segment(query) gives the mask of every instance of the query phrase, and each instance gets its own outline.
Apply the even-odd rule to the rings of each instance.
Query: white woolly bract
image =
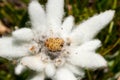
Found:
[[[79,75],[79,77],[84,77],[85,72],[84,71],[84,70],[79,67],[76,66],[69,63],[66,63],[65,66],[66,68],[70,70],[70,71],[76,75]]]
[[[62,35],[65,35],[65,33],[68,35],[69,35],[70,32],[71,32],[72,28],[74,26],[74,17],[72,16],[67,17],[64,21],[61,27],[62,27],[62,31],[63,31]],[[64,33],[64,34],[63,34]]]
[[[14,39],[22,41],[31,41],[33,39],[34,35],[31,29],[27,28],[21,28],[23,29],[19,29],[13,32],[12,35]]]
[[[45,68],[45,64],[41,61],[40,56],[30,56],[22,58],[20,63],[25,66],[29,68],[38,72],[44,71],[42,70]]]
[[[42,7],[38,2],[38,0],[32,0],[29,5],[28,8],[28,12],[30,16],[30,19],[32,24],[32,28],[36,30],[36,31],[43,32],[45,29],[46,21],[46,17],[45,12]]]
[[[70,63],[83,68],[87,68],[94,69],[102,67],[106,67],[107,65],[107,63],[105,59],[100,55],[95,53],[96,52],[84,51],[80,49],[78,47],[76,50],[75,48],[69,56],[69,59],[68,60]]]
[[[76,32],[73,33],[73,31],[70,35],[69,33],[70,42],[71,40],[71,45],[74,46],[82,44],[81,40],[83,39],[81,38],[84,38],[83,34],[81,32],[77,33],[78,32],[74,33]]]
[[[61,68],[59,69],[58,69],[56,73],[55,78],[54,80],[77,80],[73,73],[67,69],[65,68]]]
[[[43,73],[39,73],[31,79],[28,80],[44,80],[45,76]]]
[[[53,31],[55,31],[59,29],[60,29],[61,25],[62,18],[64,13],[64,0],[48,0],[46,11],[47,10],[46,12],[47,16],[47,24],[49,27],[50,30],[52,28]]]
[[[26,67],[20,64],[18,64],[15,68],[15,73],[16,75],[20,75],[26,68]]]
[[[27,48],[22,45],[20,46],[19,47],[19,43],[15,42],[13,42],[13,39],[9,37],[3,37],[5,38],[0,38],[0,56],[8,59],[15,57],[13,58],[17,57],[21,57],[29,54],[29,52]]]
[[[113,19],[115,11],[113,10],[110,10],[106,11],[102,13],[101,13],[98,15],[96,15],[90,18],[79,25],[77,27],[72,33],[71,35],[76,34],[78,35],[74,35],[72,39],[74,43],[75,41],[76,43],[76,39],[73,38],[75,37],[79,37],[79,41],[77,40],[78,43],[86,42],[86,41],[90,40],[95,37],[98,32],[102,29]],[[81,37],[82,34],[83,37]]]
[[[53,63],[48,63],[45,68],[45,72],[48,78],[49,77],[53,77],[55,75],[56,69]]]
[[[84,43],[80,45],[80,48],[81,50],[94,51],[101,46],[101,41],[97,39],[93,40],[92,40]]]

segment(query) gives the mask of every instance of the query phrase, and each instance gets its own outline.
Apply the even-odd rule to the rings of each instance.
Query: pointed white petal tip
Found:
[[[115,14],[115,10],[109,10],[105,11],[105,12],[111,15],[114,15]]]
[[[76,75],[79,75],[80,77],[84,77],[85,73],[83,69],[74,65],[68,63],[64,65],[66,66],[65,67],[70,70],[70,71]]]
[[[70,36],[74,44],[78,43],[78,44],[86,42],[94,38],[99,32],[101,30],[105,27],[106,27],[106,24],[107,26],[112,19],[113,19],[115,12],[114,10],[108,10],[104,12],[101,12],[101,13],[94,16],[85,21],[78,25],[76,29],[74,29],[71,36]]]
[[[107,62],[101,55],[98,54],[94,55],[94,59],[97,61],[93,61],[93,63],[90,63],[92,64],[85,68],[89,68],[94,70],[95,69],[102,68],[106,68],[108,66]],[[96,59],[95,58],[96,56]]]
[[[46,65],[45,72],[48,78],[49,77],[53,77],[55,75],[56,69],[54,65],[55,64],[50,63]]]
[[[47,28],[45,27],[46,21],[46,17],[44,9],[43,9],[41,4],[40,4],[38,0],[33,0],[29,3],[28,10],[29,15],[31,22],[32,26],[32,30],[33,28],[34,30],[39,32],[40,33],[43,31],[45,31],[43,30]]]
[[[103,61],[101,58],[101,64],[100,68],[104,68],[108,66],[107,62],[103,57]],[[99,67],[99,66],[98,65],[98,67]]]
[[[77,80],[77,79],[72,72],[65,68],[61,68],[59,69],[58,69],[56,73],[55,78],[54,80]]]
[[[72,15],[68,16],[67,18],[65,18],[61,27],[62,27],[62,31],[61,36],[66,36],[70,34],[68,33],[71,33],[72,28],[74,25],[74,17]]]
[[[107,23],[107,24],[113,19],[115,12],[115,10],[108,10],[104,12],[102,12],[99,16],[98,14],[99,18],[102,17],[100,18],[105,18],[106,21],[107,20],[109,21],[105,23]],[[104,20],[104,19],[103,19],[103,20]]]
[[[101,16],[103,14],[105,16],[102,16],[109,19],[107,20],[112,20],[114,16],[115,12],[115,10],[108,10],[106,11],[101,13]]]
[[[20,63],[29,68],[35,71],[39,72],[43,71],[43,70],[45,67],[45,65],[41,60],[40,56],[28,56],[30,57],[26,57],[22,58]]]
[[[64,14],[64,0],[48,0],[46,9],[47,15],[47,22],[50,27],[54,29],[57,28],[57,29],[61,26],[61,22]]]
[[[69,17],[68,15],[68,19],[74,20],[74,18],[71,14]]]
[[[80,49],[85,50],[94,51],[101,46],[101,41],[97,39],[93,40],[86,42],[80,46]]]
[[[0,56],[8,59],[11,59],[16,57],[16,58],[28,55],[29,53],[27,47],[19,46],[15,46],[19,44],[17,43],[14,44],[13,42],[13,38],[9,37],[2,37],[4,38],[0,38]]]
[[[78,52],[76,49],[76,51],[74,50],[70,55],[68,61],[69,62],[74,65],[78,66],[82,68],[92,69],[103,68],[107,67],[107,63],[105,59],[103,58],[104,57],[99,54],[96,54],[96,53],[92,51],[89,51],[85,50],[87,51],[81,50],[78,48]]]
[[[27,28],[24,28],[17,30],[12,33],[14,39],[22,41],[29,41],[33,39],[34,35],[31,29]]]
[[[25,70],[25,66],[24,66],[20,64],[16,66],[18,67],[15,68],[15,74],[17,75],[19,75]]]

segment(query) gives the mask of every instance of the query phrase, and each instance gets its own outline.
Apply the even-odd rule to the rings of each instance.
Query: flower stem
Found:
[[[112,9],[116,9],[117,5],[117,0],[114,0],[113,4]]]
[[[90,72],[91,71],[87,70],[88,80],[92,80],[92,78],[90,74]]]
[[[120,42],[120,37],[116,42],[112,47],[112,48],[109,49],[102,54],[105,55],[111,51],[111,49],[112,51],[114,47],[115,48]]]
[[[113,27],[114,23],[113,20],[110,24],[108,32],[108,36],[107,34],[106,38],[104,42],[105,44],[109,41],[110,35],[112,32]]]

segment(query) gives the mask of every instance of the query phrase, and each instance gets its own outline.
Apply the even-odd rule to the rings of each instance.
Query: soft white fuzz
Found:
[[[79,75],[79,77],[83,77],[85,73],[84,70],[79,67],[76,66],[71,64],[65,64],[65,67],[70,70],[70,71],[76,75]]]
[[[8,37],[3,37],[5,38],[0,38],[0,56],[6,58],[10,59],[8,58],[19,57],[24,56],[29,54],[28,49],[26,47],[22,46],[18,46],[19,43],[14,43],[12,38]]]
[[[26,69],[25,66],[24,66],[20,64],[18,64],[15,69],[15,74],[18,75],[19,75]]]
[[[44,73],[40,73],[38,74],[31,79],[28,80],[44,80],[45,76]]]
[[[29,41],[33,39],[34,35],[31,29],[27,28],[24,28],[17,30],[12,33],[13,38],[21,41]]]
[[[58,69],[56,73],[55,78],[54,80],[77,80],[77,79],[72,72],[65,68],[61,68],[59,69]]]
[[[84,37],[82,33],[81,32],[77,33],[78,32],[71,32],[73,33],[69,34],[69,37],[71,41],[71,45],[73,46],[77,46],[83,43],[82,40]]]
[[[45,64],[41,61],[40,56],[28,56],[30,57],[26,57],[22,58],[20,63],[25,66],[31,69],[39,72],[43,71],[43,70],[45,66]]]
[[[55,75],[56,69],[53,63],[49,63],[46,65],[45,72],[48,78],[49,77],[53,77]]]
[[[73,32],[72,35],[75,34],[73,37],[72,39],[75,43],[77,41],[79,43],[85,42],[89,40],[90,40],[95,37],[97,33],[107,25],[113,18],[115,11],[113,10],[107,10],[109,11],[104,11],[106,12],[101,13],[98,15],[96,15],[90,18],[86,21],[85,21],[79,25],[77,27]],[[75,39],[74,40],[74,36],[77,37],[79,37],[79,41]],[[83,37],[81,37],[82,34]]]
[[[64,34],[61,35],[64,35],[66,33],[68,36],[71,31],[74,25],[74,17],[72,16],[70,16],[66,18],[63,23],[61,27],[62,27],[62,30]]]
[[[38,0],[32,0],[29,5],[28,8],[28,12],[30,16],[30,19],[32,24],[32,28],[40,32],[44,31],[45,30],[46,18],[45,12],[42,7],[38,2]]]
[[[47,19],[48,25],[50,28],[51,30],[51,27],[53,31],[55,31],[59,29],[60,29],[61,25],[62,18],[64,13],[64,0],[48,0],[47,6],[46,11],[47,9],[46,13],[47,11]]]
[[[74,50],[73,51],[69,56],[69,57],[68,61],[72,63],[70,64],[73,64],[80,67],[84,68],[97,69],[95,68],[106,67],[107,65],[107,63],[105,59],[100,55],[93,52],[87,51],[82,51],[82,50],[78,48]]]
[[[93,40],[86,42],[85,43],[81,45],[79,49],[83,50],[94,51],[101,46],[101,41],[97,39],[96,39],[94,40]]]

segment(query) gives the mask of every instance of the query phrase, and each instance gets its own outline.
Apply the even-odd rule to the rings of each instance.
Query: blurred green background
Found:
[[[115,16],[112,22],[95,37],[99,38],[102,42],[103,44],[101,48],[98,49],[98,52],[105,57],[108,62],[108,68],[104,69],[100,69],[93,71],[86,70],[86,74],[84,79],[82,80],[117,80],[120,75],[120,0],[65,0],[65,16],[72,15],[76,18],[75,19],[76,24],[80,23],[83,20],[85,20],[97,13],[110,9],[112,9],[116,11]],[[0,22],[4,24],[4,25],[1,26],[6,26],[9,31],[0,32],[0,35],[10,35],[11,32],[17,28],[26,27],[30,27],[29,17],[27,12],[27,8],[29,1],[30,0],[0,0]],[[29,70],[18,76],[14,74],[14,69],[15,65],[14,61],[9,61],[5,59],[1,58],[0,59],[0,80],[26,80],[31,71]],[[47,1],[48,0],[39,0],[41,4],[45,5]]]

